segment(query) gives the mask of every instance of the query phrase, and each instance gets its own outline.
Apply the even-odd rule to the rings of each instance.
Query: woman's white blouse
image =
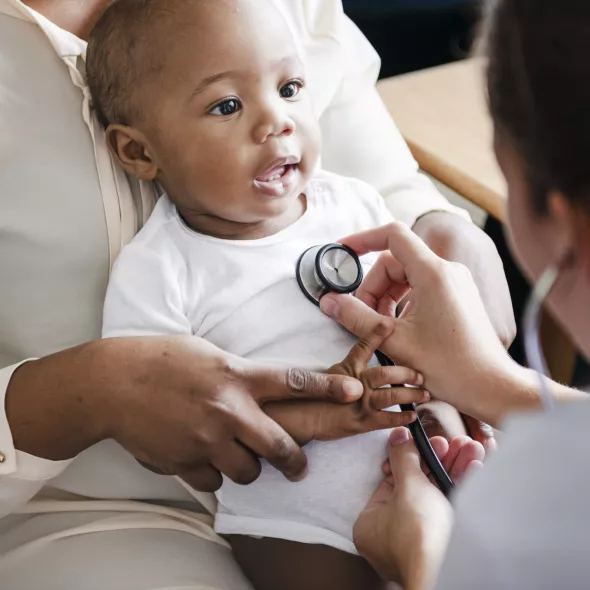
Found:
[[[12,371],[25,359],[39,357],[100,337],[102,307],[110,266],[120,247],[130,239],[148,216],[155,199],[151,186],[130,185],[123,172],[113,166],[100,129],[91,110],[82,74],[86,44],[15,0],[0,0],[0,516],[17,511],[50,510],[53,504],[28,501],[51,481],[51,489],[101,500],[155,499],[166,502],[194,500],[175,478],[156,476],[139,467],[134,460],[115,444],[108,441],[94,447],[71,462],[49,462],[15,450],[5,413],[3,399]],[[379,70],[379,58],[356,27],[344,16],[340,0],[274,0],[284,13],[295,32],[309,67],[311,91],[324,133],[323,168],[365,180],[379,189],[395,217],[412,225],[419,216],[434,210],[460,211],[452,207],[417,170],[417,166],[373,87]],[[199,495],[205,505],[211,497]]]

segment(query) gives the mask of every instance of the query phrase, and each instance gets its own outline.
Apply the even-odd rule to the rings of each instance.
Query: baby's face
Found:
[[[224,224],[254,224],[285,215],[299,198],[317,163],[320,149],[320,131],[306,87],[305,72],[289,29],[282,17],[267,0],[222,0],[215,2],[204,2],[194,15],[188,15],[195,25],[184,25],[169,45],[170,55],[166,57],[167,71],[157,76],[159,84],[151,85],[152,95],[140,98],[139,107],[145,113],[141,119],[148,122],[140,129],[147,139],[147,148],[158,169],[157,177],[186,220],[200,230],[222,236]]]

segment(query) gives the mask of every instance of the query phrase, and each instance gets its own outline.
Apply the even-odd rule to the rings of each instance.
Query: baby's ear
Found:
[[[141,180],[150,181],[155,179],[158,173],[158,168],[151,155],[145,136],[139,130],[124,125],[115,124],[107,126],[106,135],[107,141],[109,148],[123,169]]]

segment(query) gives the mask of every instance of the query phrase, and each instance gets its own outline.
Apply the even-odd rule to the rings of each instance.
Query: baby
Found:
[[[171,334],[196,335],[227,351],[246,358],[283,366],[325,370],[343,359],[355,343],[353,337],[320,312],[300,291],[295,276],[296,259],[309,247],[333,242],[347,235],[392,221],[380,195],[364,182],[318,171],[320,133],[307,88],[305,71],[287,23],[271,0],[120,0],[111,5],[90,38],[87,60],[88,80],[97,112],[106,129],[109,146],[124,170],[142,180],[157,181],[165,192],[144,228],[123,251],[114,268],[105,303],[104,337]],[[257,482],[244,488],[226,479],[217,497],[216,532],[230,536],[238,559],[258,588],[378,589],[382,584],[356,552],[351,537],[354,522],[383,477],[380,467],[386,455],[387,430],[332,442],[313,442],[306,446],[310,472],[304,481],[292,484],[266,463]]]

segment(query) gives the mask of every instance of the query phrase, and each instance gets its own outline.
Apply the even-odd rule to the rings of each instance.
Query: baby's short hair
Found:
[[[161,73],[166,66],[161,45],[170,41],[174,34],[174,27],[182,24],[186,9],[206,0],[115,0],[107,8],[91,33],[88,44],[86,64],[87,81],[98,118],[105,127],[112,123],[129,124],[139,116],[136,97],[146,83],[151,81]]]

